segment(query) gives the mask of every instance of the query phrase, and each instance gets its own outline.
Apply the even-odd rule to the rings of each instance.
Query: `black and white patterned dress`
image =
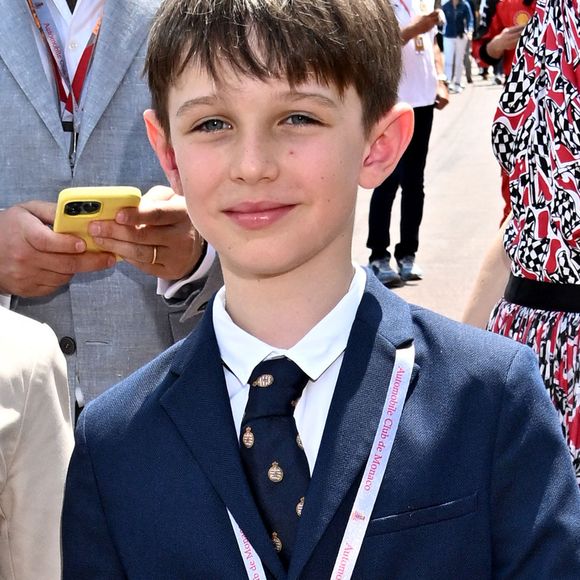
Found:
[[[496,156],[510,177],[510,193],[513,215],[506,231],[504,242],[514,276],[549,283],[580,285],[580,25],[579,0],[538,0],[536,12],[522,36],[516,53],[515,60],[497,111],[492,134]],[[488,326],[490,330],[531,346],[538,353],[543,378],[561,418],[562,425],[572,456],[577,476],[580,483],[580,313],[539,310],[511,303],[503,299],[494,308]]]

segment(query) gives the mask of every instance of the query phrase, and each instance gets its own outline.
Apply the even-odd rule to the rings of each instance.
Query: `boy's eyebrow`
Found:
[[[322,94],[314,92],[308,92],[292,90],[281,94],[281,96],[293,101],[297,101],[305,99],[313,99],[318,101],[322,104],[333,108],[337,108],[337,103],[332,99]]]
[[[200,105],[210,105],[215,103],[216,99],[216,95],[210,95],[189,99],[182,104],[181,104],[176,113],[176,117],[178,117],[185,113],[193,107]]]
[[[322,105],[333,108],[337,108],[337,103],[333,100],[319,93],[291,90],[289,91],[281,92],[278,98],[291,101],[298,101],[306,99],[313,99],[320,102]],[[176,117],[179,117],[195,106],[215,104],[218,99],[217,95],[212,94],[189,99],[182,104],[181,104],[176,113]]]

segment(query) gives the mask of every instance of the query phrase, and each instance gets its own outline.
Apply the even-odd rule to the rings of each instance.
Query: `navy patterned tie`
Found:
[[[261,362],[254,370],[249,380],[250,392],[241,427],[241,455],[247,477],[262,518],[284,565],[288,567],[310,477],[307,461],[293,415],[294,409],[309,378],[294,363],[285,357]]]

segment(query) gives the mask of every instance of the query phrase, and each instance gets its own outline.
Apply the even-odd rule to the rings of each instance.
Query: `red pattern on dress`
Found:
[[[495,117],[492,135],[496,157],[510,178],[510,193],[513,215],[505,234],[504,243],[515,276],[546,282],[580,285],[580,16],[578,0],[538,0],[536,11],[523,34]],[[513,304],[502,299],[492,312],[488,329],[530,346],[538,356],[542,378],[560,416],[562,428],[568,443],[577,477],[580,484],[580,313],[544,311]]]

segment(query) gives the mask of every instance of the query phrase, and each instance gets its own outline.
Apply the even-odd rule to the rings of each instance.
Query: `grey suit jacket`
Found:
[[[159,0],[106,0],[100,33],[87,86],[75,168],[72,172],[68,159],[69,137],[61,128],[54,85],[45,74],[35,41],[35,29],[25,0],[8,0],[3,6],[0,22],[0,130],[2,137],[0,152],[0,208],[33,199],[55,201],[60,190],[70,186],[107,185],[135,185],[144,192],[152,186],[166,181],[147,140],[141,113],[150,105],[149,91],[142,76],[148,29]],[[156,279],[122,262],[116,268],[98,273],[75,276],[71,284],[48,297],[37,299],[12,298],[12,308],[28,316],[49,324],[60,339],[70,336],[67,360],[71,394],[79,384],[86,400],[90,400],[186,334],[196,319],[191,316],[185,324],[180,322],[185,303],[169,304],[156,294]]]

